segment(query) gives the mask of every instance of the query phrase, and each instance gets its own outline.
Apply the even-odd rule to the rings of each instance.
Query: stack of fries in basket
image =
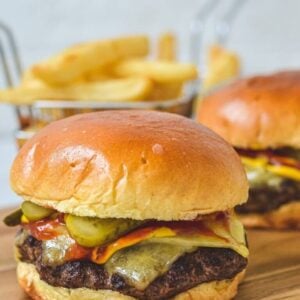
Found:
[[[130,36],[84,43],[73,46],[50,58],[33,66],[24,72],[20,86],[10,89],[0,91],[0,101],[15,104],[29,104],[37,100],[80,100],[103,101],[141,101],[175,99],[181,96],[184,84],[197,78],[197,68],[192,64],[176,62],[176,42],[174,36],[170,34],[164,34],[159,39],[157,55],[155,59],[148,58],[149,54],[150,43],[147,36]]]

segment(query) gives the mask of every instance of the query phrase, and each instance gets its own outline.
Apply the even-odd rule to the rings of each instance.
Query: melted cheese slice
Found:
[[[116,252],[124,248],[129,247],[146,240],[157,237],[169,237],[174,236],[177,234],[170,229],[165,227],[155,228],[143,228],[135,231],[118,239],[114,243],[110,244],[104,248],[102,247],[97,247],[93,250],[92,255],[92,261],[99,264],[103,264]]]
[[[209,219],[201,221],[202,225],[198,230],[194,228],[190,231],[183,229],[164,226],[160,227],[151,226],[138,229],[120,238],[113,243],[108,245],[105,247],[98,247],[94,249],[91,257],[92,261],[98,264],[105,264],[113,254],[120,250],[142,242],[169,244],[196,247],[203,247],[226,248],[232,249],[244,257],[247,257],[249,253],[246,245],[244,228],[240,221],[232,213],[226,222],[222,220]]]
[[[241,156],[241,159],[244,165],[247,166],[256,168],[260,167],[265,169],[273,174],[292,179],[298,181],[300,181],[300,170],[289,166],[279,165],[273,165],[268,162],[267,158],[260,157],[258,158],[252,158]]]

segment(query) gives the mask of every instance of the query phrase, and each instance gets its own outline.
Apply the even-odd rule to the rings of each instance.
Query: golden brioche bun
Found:
[[[220,135],[234,146],[244,148],[267,148],[289,147],[300,148],[300,71],[290,71],[288,72],[282,72],[267,76],[257,76],[237,81],[234,83],[211,94],[204,98],[199,107],[197,117],[198,121],[210,128]]]
[[[226,210],[246,201],[248,189],[246,176],[238,156],[230,145],[210,130],[186,118],[174,114],[144,111],[105,111],[74,116],[51,124],[43,129],[23,146],[16,158],[11,169],[11,184],[14,190],[25,199],[43,206],[55,208],[59,211],[76,215],[120,218],[169,220],[194,219],[197,215]]]
[[[109,290],[94,290],[86,288],[70,289],[52,286],[41,280],[37,271],[33,264],[18,262],[17,271],[18,280],[21,286],[30,297],[35,300],[66,300],[70,299],[75,300],[104,300],[108,299],[113,300],[125,300],[136,299],[117,292]],[[207,283],[204,283],[196,287],[182,293],[172,298],[175,300],[226,300],[232,299],[236,294],[238,285],[243,278],[245,271],[243,271],[236,275],[233,279],[229,280],[215,281]]]
[[[294,202],[280,206],[279,208],[273,211],[262,214],[240,214],[239,216],[244,225],[249,228],[262,228],[285,229],[289,229],[293,228],[296,229],[300,229],[300,202]]]

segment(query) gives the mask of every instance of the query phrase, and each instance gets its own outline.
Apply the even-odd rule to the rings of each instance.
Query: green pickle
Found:
[[[115,239],[119,236],[133,229],[138,226],[142,223],[141,221],[126,219],[111,219],[113,218],[102,219],[94,217],[82,217],[73,215],[69,214],[71,215],[67,215],[65,219],[66,225],[70,235],[82,246],[89,247],[93,247],[101,245],[109,242]]]
[[[11,227],[19,225],[21,223],[21,219],[22,215],[23,214],[21,209],[19,209],[6,216],[3,220],[4,224]]]
[[[48,208],[43,207],[28,201],[26,201],[22,203],[21,207],[22,211],[26,218],[30,221],[36,221],[45,218],[49,216],[55,212],[55,210]]]

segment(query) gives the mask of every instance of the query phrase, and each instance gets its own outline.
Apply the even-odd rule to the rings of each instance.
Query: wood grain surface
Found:
[[[240,286],[237,300],[255,300],[264,299],[268,300],[289,299],[300,300],[300,232],[292,232],[264,231],[252,230],[248,232],[248,237],[250,248],[250,255],[249,264],[246,277],[244,281]],[[4,226],[1,221],[0,228],[0,300],[23,300],[28,299],[20,289],[17,284],[15,272],[15,262],[13,256],[13,242],[16,228],[9,228]],[[6,213],[12,210],[0,210],[0,220],[2,220]]]

